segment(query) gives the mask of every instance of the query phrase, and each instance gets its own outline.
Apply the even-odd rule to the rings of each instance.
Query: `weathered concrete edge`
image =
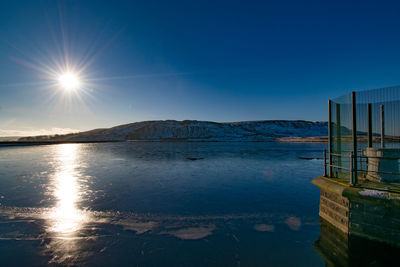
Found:
[[[369,220],[359,219],[355,222],[350,219],[350,217],[354,217],[354,214],[358,214],[358,217],[363,216],[368,216],[369,213],[362,209],[364,205],[375,207],[374,209],[380,209],[388,212],[382,218],[382,222],[375,226],[382,233],[384,233],[388,231],[397,233],[399,232],[389,225],[385,224],[385,220],[390,219],[390,211],[393,209],[400,209],[400,193],[393,192],[389,191],[389,188],[374,188],[373,186],[367,187],[366,186],[360,187],[341,184],[333,179],[322,177],[317,177],[311,182],[322,190],[329,191],[353,202],[355,205],[351,206],[350,204],[349,217],[349,224],[347,230],[339,223],[334,219],[330,218],[328,214],[321,213],[321,206],[320,209],[320,217],[324,219],[339,230],[346,234],[361,237],[367,239],[385,243],[395,246],[400,247],[400,241],[384,234],[380,234],[375,231],[368,231],[368,224],[372,225]]]
[[[348,186],[343,185],[328,178],[322,177],[324,176],[320,176],[312,180],[312,183],[320,188],[340,195],[347,198],[356,199],[363,202],[368,202],[372,201],[373,203],[382,202],[390,202],[391,205],[400,206],[400,194],[393,192],[371,188],[352,186],[348,185]]]
[[[347,188],[346,186],[342,185],[331,180],[322,176],[320,176],[312,180],[312,183],[317,186],[321,189],[329,191],[336,194],[342,195],[344,190]]]

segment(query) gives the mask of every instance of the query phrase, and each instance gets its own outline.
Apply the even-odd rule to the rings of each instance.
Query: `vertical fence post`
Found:
[[[332,160],[332,121],[332,117],[331,108],[332,104],[331,100],[328,100],[328,147],[329,165],[329,177],[333,177]]]
[[[357,146],[357,125],[356,118],[357,120],[356,113],[356,94],[353,90],[352,95],[352,127],[353,155],[353,170],[355,178],[354,180],[356,181],[357,179],[357,151],[358,147]]]
[[[325,148],[323,152],[324,164],[324,175],[322,176],[327,177],[326,162],[326,151]]]
[[[335,106],[336,108],[336,119],[335,117],[336,125],[336,148],[335,153],[340,154],[342,154],[342,151],[341,146],[342,148],[341,139],[341,119],[340,104],[337,103]],[[342,160],[341,156],[339,156],[335,159],[337,159],[337,164],[334,165],[341,166],[342,166]],[[336,173],[340,172],[342,170],[340,169],[336,169]],[[338,176],[337,174],[336,176]]]
[[[373,141],[372,124],[372,107],[371,103],[368,103],[367,106],[367,112],[368,130],[368,147],[372,147],[373,145]]]
[[[385,137],[385,128],[384,111],[384,106],[382,103],[380,107],[381,109],[381,148],[384,148],[385,146],[385,140],[383,139],[385,139],[384,135]]]
[[[354,184],[354,179],[353,164],[354,164],[353,161],[353,152],[350,152],[350,185],[354,185],[355,183]]]

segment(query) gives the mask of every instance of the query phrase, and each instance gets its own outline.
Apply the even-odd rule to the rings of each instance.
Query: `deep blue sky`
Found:
[[[352,91],[400,84],[400,6],[396,2],[372,1],[180,1],[2,1],[0,11],[0,135],[52,132],[65,128],[83,130],[144,120],[165,119],[189,119],[221,121],[284,119],[327,120],[327,99]],[[60,73],[56,65],[65,66],[65,58],[78,69],[85,63],[88,67],[80,74],[86,85],[73,95],[65,95],[50,75],[42,72],[47,68]]]

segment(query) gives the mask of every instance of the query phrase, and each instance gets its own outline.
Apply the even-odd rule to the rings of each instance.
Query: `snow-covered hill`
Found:
[[[279,137],[292,137],[327,136],[327,122],[295,121],[276,120],[264,121],[249,121],[241,122],[221,123],[202,121],[185,120],[185,121],[166,120],[164,121],[150,121],[138,122],[114,127],[106,129],[97,129],[85,132],[51,137],[35,137],[21,138],[20,141],[54,140],[55,141],[113,141],[136,140],[161,141],[172,141],[176,140],[187,141],[273,141]]]

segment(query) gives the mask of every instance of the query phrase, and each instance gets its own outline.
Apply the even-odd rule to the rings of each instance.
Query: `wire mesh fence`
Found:
[[[349,180],[351,177],[350,169],[357,174],[365,174],[368,169],[368,157],[366,157],[366,147],[400,149],[400,87],[390,87],[350,93],[331,100],[329,104],[330,127],[329,132],[329,161],[330,167],[329,176]],[[354,158],[348,156],[353,152]]]

